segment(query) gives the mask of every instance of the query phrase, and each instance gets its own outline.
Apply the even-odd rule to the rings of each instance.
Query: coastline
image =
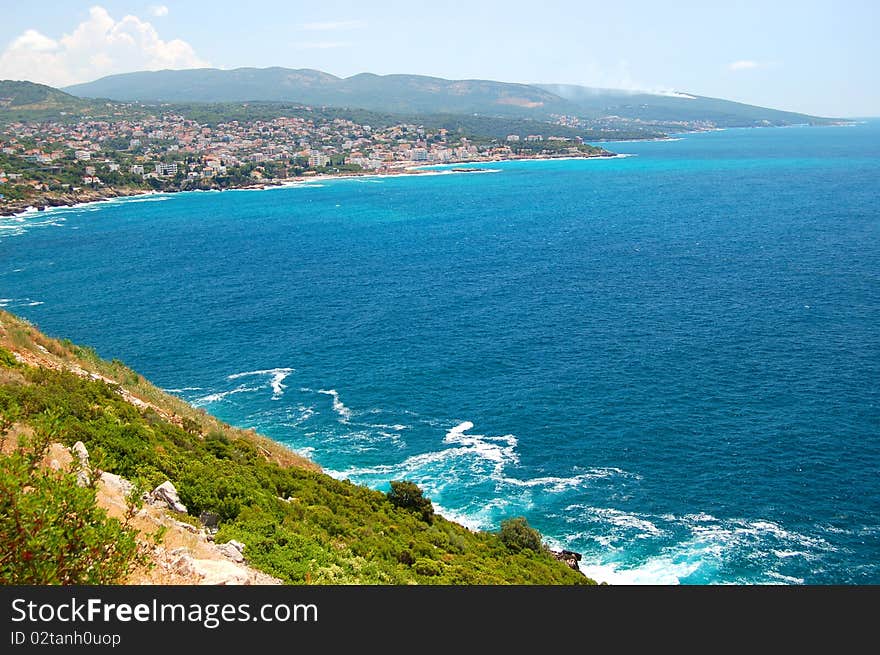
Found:
[[[258,191],[307,185],[314,181],[327,181],[357,178],[380,178],[427,175],[484,173],[493,171],[482,169],[466,169],[469,164],[484,164],[501,163],[510,161],[612,159],[628,156],[607,152],[605,154],[574,156],[541,155],[492,159],[479,159],[436,165],[418,165],[414,162],[400,162],[399,166],[382,172],[364,171],[345,173],[318,173],[313,175],[265,180],[244,185],[233,185],[228,187],[200,189],[175,189],[161,190],[126,187],[109,187],[91,190],[77,195],[73,194],[48,195],[34,199],[15,201],[4,201],[0,207],[0,218],[12,218],[26,216],[62,208],[86,206],[122,198],[196,192]],[[460,167],[438,169],[433,166],[443,166]]]
[[[371,560],[377,565],[398,573],[399,578],[361,577],[360,571],[349,572],[348,584],[411,584],[415,583],[476,584],[537,584],[596,585],[579,567],[582,555],[541,539],[545,547],[524,557],[493,530],[476,530],[432,506],[430,519],[411,517],[412,508],[392,502],[385,493],[354,484],[369,498],[353,494],[318,464],[282,443],[248,428],[236,427],[156,386],[118,360],[106,361],[68,342],[49,337],[25,319],[0,308],[0,370],[6,374],[0,385],[39,385],[43,382],[18,378],[20,369],[39,369],[81,379],[84,385],[103,382],[111,391],[108,402],[134,406],[140,422],[164,423],[177,432],[173,442],[150,433],[146,438],[147,459],[164,482],[144,497],[145,502],[132,525],[151,541],[145,556],[156,565],[156,570],[131,568],[122,584],[340,584],[339,564],[318,564],[303,577],[299,559],[286,558],[286,541],[267,539],[260,532],[262,520],[255,524],[237,510],[222,518],[225,529],[232,531],[238,542],[218,533],[219,513],[182,504],[175,485],[208,488],[217,460],[234,461],[233,474],[252,482],[250,489],[265,506],[288,514],[303,531],[294,533],[276,521],[281,536],[311,540],[311,547],[339,553],[339,532],[319,532],[327,527],[322,519],[327,513],[339,515],[339,520],[382,536],[390,544],[402,532],[397,545],[422,539],[419,559],[407,564],[392,552]],[[131,487],[129,471],[121,463],[109,472],[101,472],[96,500],[115,518],[123,517]],[[83,440],[73,446],[56,440],[51,447],[51,455],[67,466],[77,457],[88,466],[88,451]],[[185,480],[162,467],[166,457],[210,465],[198,470],[197,481]],[[28,429],[35,412],[27,416],[22,412],[13,424],[12,441],[0,445],[0,456],[5,456]],[[480,579],[457,577],[459,569],[474,562],[497,567]],[[442,532],[456,538],[455,547],[429,542],[426,525],[439,524]],[[360,538],[360,530],[349,529],[353,547],[363,551],[375,544]],[[83,398],[86,388],[70,383],[61,397]],[[207,444],[220,441],[229,449],[219,457]],[[271,482],[291,471],[286,477],[285,496]],[[102,436],[83,431],[90,450]],[[275,558],[260,557],[258,547],[274,549]],[[496,540],[496,551],[487,553],[485,539]],[[151,450],[162,451],[163,461],[148,457]],[[390,507],[378,511],[375,504],[390,501]],[[106,410],[103,405],[95,410],[99,421]],[[166,527],[157,539],[154,533],[157,525]],[[56,403],[55,388],[45,396]],[[301,504],[301,495],[311,500],[306,508]],[[385,531],[376,528],[380,523],[394,527]],[[119,449],[117,442],[108,442],[107,449]],[[247,453],[246,457],[225,456],[235,452]],[[343,563],[356,555],[341,554]],[[431,568],[423,568],[428,561],[437,563]]]

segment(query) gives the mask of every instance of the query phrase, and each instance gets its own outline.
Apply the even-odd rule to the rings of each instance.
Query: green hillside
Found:
[[[147,71],[114,75],[64,89],[77,96],[141,102],[208,103],[257,101],[302,103],[309,105],[356,108],[400,114],[465,114],[537,120],[551,120],[561,115],[579,117],[587,121],[617,117],[617,122],[631,128],[645,122],[650,124],[705,123],[721,127],[805,124],[825,124],[833,120],[690,94],[656,94],[570,85],[532,85],[483,80],[453,80],[417,75],[378,75],[367,73],[341,78],[317,70],[274,68],[207,69]]]
[[[396,113],[474,113],[521,118],[544,118],[576,109],[574,105],[554,94],[532,86],[483,80],[453,80],[415,75],[377,75],[366,73],[343,79],[323,72],[305,69],[297,70],[275,67],[266,69],[244,68],[229,70],[207,69],[148,71],[113,75],[88,83],[73,85],[65,90],[80,97],[104,97],[122,101],[159,102],[233,102],[256,101],[291,102],[322,106],[350,107]]]
[[[431,505],[414,486],[403,485],[390,495],[333,479],[306,460],[249,431],[237,430],[161,391],[116,360],[105,363],[90,350],[48,338],[22,320],[0,310],[0,447],[10,431],[26,432],[70,446],[82,440],[97,467],[128,479],[147,491],[170,479],[190,513],[179,518],[199,526],[199,516],[207,512],[219,518],[218,543],[233,539],[244,543],[248,564],[289,583],[360,584],[592,584],[591,580],[559,561],[541,545],[538,535],[520,522],[511,522],[502,533],[473,532],[434,513]],[[92,516],[87,497],[74,484],[54,486],[40,508],[26,502],[43,487],[23,481],[28,455],[0,454],[0,549],[0,580],[4,582],[34,581],[33,552],[14,552],[35,540],[21,533],[32,529],[41,541],[41,580],[55,581],[53,551],[71,537],[40,524],[39,515],[59,515],[74,494],[83,516]],[[88,532],[93,541],[116,531],[120,540],[131,540],[122,527],[73,524],[70,529]],[[112,572],[125,571],[117,548]],[[97,553],[114,549],[110,543],[91,544]],[[79,581],[108,579],[91,573]]]
[[[97,117],[111,115],[113,111],[106,103],[98,100],[79,98],[52,87],[27,81],[0,80],[0,122],[12,122],[22,120],[70,120],[89,115]]]
[[[25,81],[0,80],[0,108],[13,110],[18,109],[46,109],[82,106],[88,104],[81,99],[49,86]]]

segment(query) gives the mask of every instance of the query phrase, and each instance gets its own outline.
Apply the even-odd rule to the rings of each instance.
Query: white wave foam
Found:
[[[286,387],[282,382],[296,369],[286,368],[280,368],[260,370],[237,373],[228,376],[229,380],[252,376],[267,375],[271,376],[270,385],[273,391],[273,400],[277,400],[281,398]]]
[[[340,421],[343,423],[348,423],[352,416],[352,411],[342,403],[339,397],[339,393],[333,389],[326,390],[324,389],[318,389],[317,393],[332,396],[332,408],[340,417]]]
[[[210,394],[193,401],[193,405],[200,406],[217,402],[226,398],[231,395],[242,393],[259,391],[260,387],[248,387],[241,385],[235,389],[227,391]]]
[[[162,390],[168,393],[183,393],[189,391],[198,391],[202,390],[202,387],[183,387],[181,388],[166,388]]]
[[[779,542],[813,550],[830,551],[837,550],[834,546],[820,537],[813,537],[790,531],[783,528],[774,522],[761,520],[730,519],[723,522],[716,519],[712,521],[703,521],[689,525],[696,539],[706,541],[719,541],[731,544],[738,544],[750,543],[759,544],[769,539]],[[684,525],[688,525],[687,516]]]
[[[609,508],[602,514],[605,519],[616,526],[631,529],[639,530],[642,534],[638,535],[639,539],[651,536],[660,536],[665,532],[649,520],[641,516]]]
[[[494,498],[480,505],[480,509],[475,511],[467,512],[463,512],[447,508],[435,502],[434,503],[435,511],[450,520],[460,524],[473,531],[484,531],[497,529],[493,517],[493,513],[505,514],[509,501],[502,498]]]
[[[472,452],[482,459],[490,461],[494,464],[493,478],[502,479],[502,472],[507,463],[518,463],[519,459],[516,448],[518,442],[515,436],[510,434],[494,437],[472,434],[464,434],[475,427],[471,421],[464,421],[449,430],[444,439],[444,443],[458,444],[467,452]]]
[[[400,424],[363,424],[369,427],[380,429],[400,431],[405,430],[411,427],[406,425]]]
[[[562,547],[587,553],[579,568],[589,577],[612,584],[678,584],[684,582],[718,579],[730,561],[744,557],[760,568],[747,579],[726,579],[730,583],[770,583],[803,584],[804,579],[786,569],[794,557],[809,561],[821,560],[824,553],[836,551],[836,547],[820,538],[795,532],[769,520],[720,519],[704,512],[677,517],[673,514],[651,515],[628,513],[615,508],[604,508],[578,504],[565,507],[567,524],[583,525],[584,518],[599,524],[584,531],[566,535],[558,540]],[[635,539],[653,539],[658,537],[664,540],[656,543],[659,551],[640,556],[634,562],[630,551]],[[666,544],[664,538],[675,535],[676,541]],[[594,552],[597,544],[602,548],[598,553]]]
[[[171,199],[171,196],[159,196],[145,197],[135,196],[128,199],[117,201],[127,204],[131,204],[147,202],[157,202],[169,200]]]
[[[315,413],[315,408],[310,406],[298,406],[297,409],[300,413],[296,418],[296,426],[310,419]]]
[[[459,423],[447,431],[443,441],[450,447],[409,456],[399,463],[360,467],[353,467],[334,473],[341,478],[354,478],[372,484],[380,484],[390,479],[410,479],[421,485],[432,498],[440,497],[444,488],[450,485],[456,487],[469,486],[491,480],[502,483],[504,469],[509,464],[518,462],[518,456],[516,452],[517,440],[512,434],[495,437],[468,433],[474,426],[469,420]],[[379,435],[399,443],[400,435],[391,431]],[[472,516],[472,512],[458,508],[457,515]],[[482,512],[487,511],[485,502],[473,511]],[[359,433],[350,433],[350,437],[358,437]]]
[[[580,561],[579,566],[581,571],[588,577],[600,582],[604,582],[614,585],[679,585],[681,581],[694,573],[699,567],[701,563],[682,560],[677,560],[674,556],[665,555],[651,558],[637,567],[626,567],[619,563],[595,563]]]
[[[580,486],[584,483],[597,477],[590,474],[581,474],[576,476],[566,477],[549,476],[543,477],[539,477],[523,480],[515,478],[505,477],[502,482],[515,486],[529,488],[542,487],[546,491],[552,493],[560,493],[566,490]]]
[[[770,571],[767,575],[772,578],[776,579],[785,584],[795,584],[799,585],[804,583],[804,579],[792,576],[784,575],[779,573],[775,571]]]
[[[27,298],[18,299],[0,298],[0,307],[32,307],[45,304],[44,301],[38,301]]]
[[[775,550],[771,550],[772,554],[781,559],[789,558],[794,557],[803,557],[808,558],[811,556],[807,553],[802,551],[790,550],[777,550],[773,549]]]

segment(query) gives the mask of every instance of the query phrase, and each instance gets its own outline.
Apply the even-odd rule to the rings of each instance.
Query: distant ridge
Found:
[[[413,114],[470,114],[543,120],[560,115],[574,116],[591,121],[599,120],[664,124],[704,122],[719,127],[741,127],[767,125],[826,124],[835,120],[689,94],[663,95],[569,85],[528,85],[485,80],[453,80],[417,75],[377,75],[366,72],[344,79],[318,70],[273,68],[203,69],[148,71],[114,75],[63,89],[74,96],[141,102],[235,102],[258,101],[295,102],[310,105],[360,108],[376,111]]]
[[[577,106],[553,93],[533,86],[482,80],[454,80],[415,75],[376,75],[368,73],[342,78],[311,69],[276,68],[264,68],[169,70],[131,73],[109,76],[89,83],[67,86],[66,91],[79,97],[104,97],[124,101],[157,102],[221,102],[273,101],[356,108],[397,113],[480,113],[499,116],[544,118],[554,113],[563,114],[577,111]]]
[[[38,110],[62,108],[68,107],[73,108],[85,106],[90,103],[80,98],[46,85],[25,81],[0,80],[0,109],[13,110]]]
[[[669,122],[688,121],[710,121],[720,126],[731,127],[745,127],[763,124],[778,125],[803,124],[828,124],[838,120],[792,112],[772,109],[721,99],[684,93],[652,93],[559,84],[542,84],[537,86],[570,101],[578,106],[582,114],[595,118],[609,115],[635,120]]]

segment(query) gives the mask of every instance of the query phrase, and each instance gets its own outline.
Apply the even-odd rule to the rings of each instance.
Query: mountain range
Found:
[[[91,82],[65,87],[66,92],[82,98],[106,98],[119,101],[180,103],[185,102],[294,102],[309,105],[357,108],[385,112],[413,114],[473,114],[511,118],[528,118],[545,121],[565,116],[589,122],[668,125],[683,123],[701,123],[717,127],[743,127],[802,124],[827,124],[835,120],[685,93],[660,94],[569,85],[507,83],[488,80],[453,80],[417,75],[377,75],[365,72],[345,79],[314,69],[266,68],[206,69],[147,71],[112,75]]]

